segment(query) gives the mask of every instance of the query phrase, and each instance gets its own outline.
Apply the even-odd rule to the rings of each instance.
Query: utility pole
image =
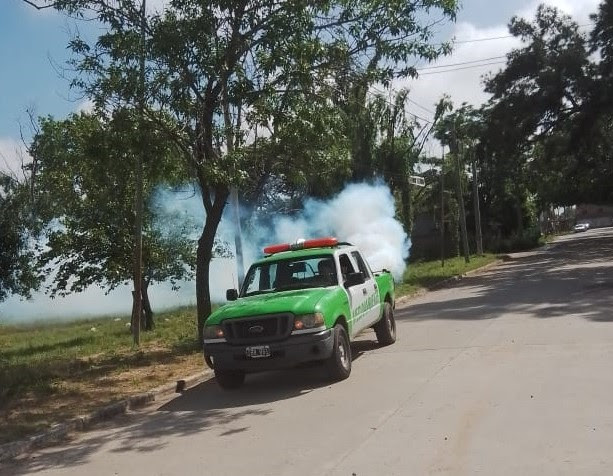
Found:
[[[475,234],[477,253],[479,255],[483,255],[483,247],[481,223],[480,208],[479,196],[478,175],[477,166],[476,155],[473,148],[471,149],[472,161],[473,185],[474,216],[475,214]]]
[[[465,208],[462,186],[462,171],[459,157],[461,149],[463,155],[463,145],[458,144],[456,156],[456,167],[457,171],[456,182],[456,193],[460,214],[460,222],[462,237],[464,256],[466,264],[470,262],[470,255],[467,232]]]
[[[142,0],[141,11],[140,77],[139,94],[139,114],[140,152],[137,156],[136,167],[135,223],[134,236],[135,245],[134,258],[134,287],[132,325],[133,341],[135,345],[140,346],[140,335],[142,315],[142,287],[143,283],[142,274],[142,232],[143,210],[143,165],[145,158],[145,148],[146,140],[144,131],[145,125],[144,117],[145,99],[145,24],[146,0]]]
[[[444,201],[445,187],[444,172],[445,156],[444,145],[442,148],[441,177],[441,267],[445,267],[445,214]]]
[[[240,221],[240,211],[238,195],[238,190],[236,186],[232,186],[230,190],[230,194],[229,198],[234,220],[235,230],[235,246],[237,273],[237,286],[239,291],[244,279],[244,272],[241,228]],[[234,133],[234,126],[230,111],[230,100],[228,92],[227,78],[222,87],[221,91],[222,97],[222,106],[225,130],[227,155],[231,155],[234,150],[236,137]],[[240,108],[236,126],[238,131],[240,128]],[[227,64],[224,64],[224,72],[228,68]],[[230,78],[229,73],[225,77]]]
[[[235,225],[235,244],[236,258],[237,272],[238,290],[241,287],[244,279],[244,263],[242,245],[242,236],[240,220],[240,210],[238,196],[238,191],[236,187],[232,187],[230,194],[230,199],[234,217]]]

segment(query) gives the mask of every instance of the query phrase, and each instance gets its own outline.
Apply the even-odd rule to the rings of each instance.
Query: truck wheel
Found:
[[[338,381],[348,378],[351,372],[351,365],[352,361],[350,344],[347,332],[341,324],[337,324],[333,329],[334,342],[332,355],[330,357],[326,362],[327,371],[331,379]]]
[[[245,374],[243,371],[235,370],[218,370],[214,370],[216,379],[221,388],[228,390],[231,389],[236,389],[243,385],[245,378]]]
[[[396,340],[396,326],[393,309],[390,303],[386,302],[384,304],[383,315],[379,322],[375,324],[374,328],[379,344],[385,346],[393,344]]]

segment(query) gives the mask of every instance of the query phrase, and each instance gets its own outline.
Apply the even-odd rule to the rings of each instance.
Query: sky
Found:
[[[70,55],[67,45],[74,32],[78,30],[87,38],[95,38],[100,31],[99,26],[92,22],[79,24],[50,9],[37,11],[20,0],[0,0],[0,169],[19,173],[19,164],[27,155],[21,140],[22,134],[26,141],[31,137],[28,110],[35,116],[51,115],[57,118],[66,117],[69,113],[90,108],[89,100],[70,88],[71,74],[63,68]],[[455,38],[456,43],[453,54],[423,67],[429,68],[503,56],[520,43],[514,38],[480,41],[473,41],[509,36],[507,25],[513,14],[532,19],[540,1],[532,0],[464,0],[456,22],[442,27],[437,36],[437,42]],[[464,102],[477,106],[488,99],[483,91],[481,77],[489,71],[495,71],[503,65],[489,66],[441,73],[445,68],[423,70],[419,79],[397,81],[394,88],[406,87],[410,88],[411,112],[425,119],[431,119],[434,106],[444,94],[450,95],[453,102],[458,106]],[[589,24],[589,14],[597,10],[598,0],[545,0],[544,3],[554,6],[573,16],[580,25]],[[0,315],[21,312],[28,306],[34,308],[36,303],[22,303],[15,297],[0,305]],[[159,9],[166,0],[148,0],[148,7]],[[72,296],[74,306],[78,308],[87,297]],[[56,300],[51,307],[61,310],[62,301]],[[175,295],[168,294],[161,302],[173,301]],[[103,299],[102,291],[94,291],[97,298]],[[43,298],[37,295],[38,303]]]
[[[70,56],[66,44],[77,29],[88,38],[95,38],[100,27],[93,23],[76,23],[51,9],[37,11],[20,0],[2,0],[0,10],[0,168],[19,169],[20,160],[24,153],[20,137],[23,133],[27,140],[31,134],[27,110],[36,115],[52,115],[58,118],[89,107],[90,103],[77,91],[70,89],[70,72],[62,70]],[[514,38],[473,42],[474,40],[508,35],[507,25],[513,14],[532,18],[539,2],[535,0],[509,0],[500,2],[489,0],[464,0],[456,22],[441,28],[438,37],[442,41],[454,37],[458,42],[452,55],[425,66],[429,67],[460,63],[501,56],[520,43]],[[481,85],[481,76],[489,71],[495,71],[500,65],[490,66],[443,73],[443,68],[424,71],[419,79],[396,82],[395,87],[410,87],[411,99],[417,103],[411,111],[425,119],[431,119],[434,105],[446,92],[458,106],[464,101],[477,106],[487,99]],[[548,3],[574,16],[580,24],[589,24],[589,14],[596,11],[598,0],[544,0]],[[166,0],[148,0],[149,8],[159,9]]]

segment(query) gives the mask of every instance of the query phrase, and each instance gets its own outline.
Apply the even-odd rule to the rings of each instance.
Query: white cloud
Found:
[[[449,94],[456,107],[465,102],[477,106],[487,101],[490,96],[483,91],[483,76],[503,68],[505,64],[496,64],[477,68],[461,69],[450,72],[434,74],[425,74],[444,70],[444,68],[424,70],[418,79],[397,81],[393,88],[408,87],[411,91],[410,98],[431,110],[444,94]],[[499,39],[456,44],[452,55],[441,59],[423,67],[428,67],[462,63],[503,56],[522,44],[517,38],[503,38]],[[599,0],[536,0],[529,6],[518,11],[516,15],[533,20],[538,4],[543,3],[557,7],[565,13],[571,15],[581,26],[590,23],[589,14],[597,12]],[[453,35],[458,41],[475,40],[510,36],[506,24],[482,28],[477,27],[469,22],[460,22],[454,27]],[[413,105],[410,111],[430,120],[432,115]],[[464,66],[473,66],[474,64],[450,66],[450,69],[460,68]],[[504,61],[504,58],[490,61]]]
[[[95,105],[93,101],[91,99],[87,98],[78,103],[76,108],[76,112],[78,113],[82,112],[89,113],[93,112]]]
[[[421,105],[433,110],[436,104],[444,94],[448,94],[456,105],[466,102],[470,104],[478,105],[488,100],[488,95],[483,90],[482,77],[491,71],[496,71],[504,66],[504,64],[491,65],[475,68],[476,64],[472,62],[488,58],[497,58],[503,56],[512,49],[520,45],[520,41],[515,38],[504,38],[499,40],[462,43],[455,46],[453,54],[424,67],[455,65],[448,68],[443,68],[423,70],[418,79],[404,80],[395,87],[408,87],[411,91],[410,97]],[[462,41],[509,36],[506,26],[479,29],[468,23],[460,23],[455,27],[454,36]],[[427,119],[431,119],[433,115],[414,108],[413,112]],[[490,59],[484,63],[504,61],[503,59]],[[450,72],[441,72],[463,67],[467,67]]]
[[[163,12],[170,3],[171,0],[147,0],[146,7],[147,12],[151,14],[152,13],[156,12],[160,13]]]
[[[597,12],[598,6],[600,4],[600,0],[535,0],[528,7],[521,10],[518,15],[525,18],[533,18],[536,10],[539,4],[544,4],[555,7],[564,13],[571,16],[580,24],[585,24],[590,23],[589,14]]]
[[[32,161],[23,143],[12,138],[5,137],[0,139],[0,172],[3,172],[18,178],[23,178],[23,173],[22,166]]]

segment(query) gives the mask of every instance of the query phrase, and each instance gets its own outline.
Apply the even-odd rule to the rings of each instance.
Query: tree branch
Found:
[[[39,5],[32,0],[22,0],[23,2],[32,7],[38,10],[43,10],[49,8],[53,8],[58,4],[55,1],[51,3],[44,5]]]

